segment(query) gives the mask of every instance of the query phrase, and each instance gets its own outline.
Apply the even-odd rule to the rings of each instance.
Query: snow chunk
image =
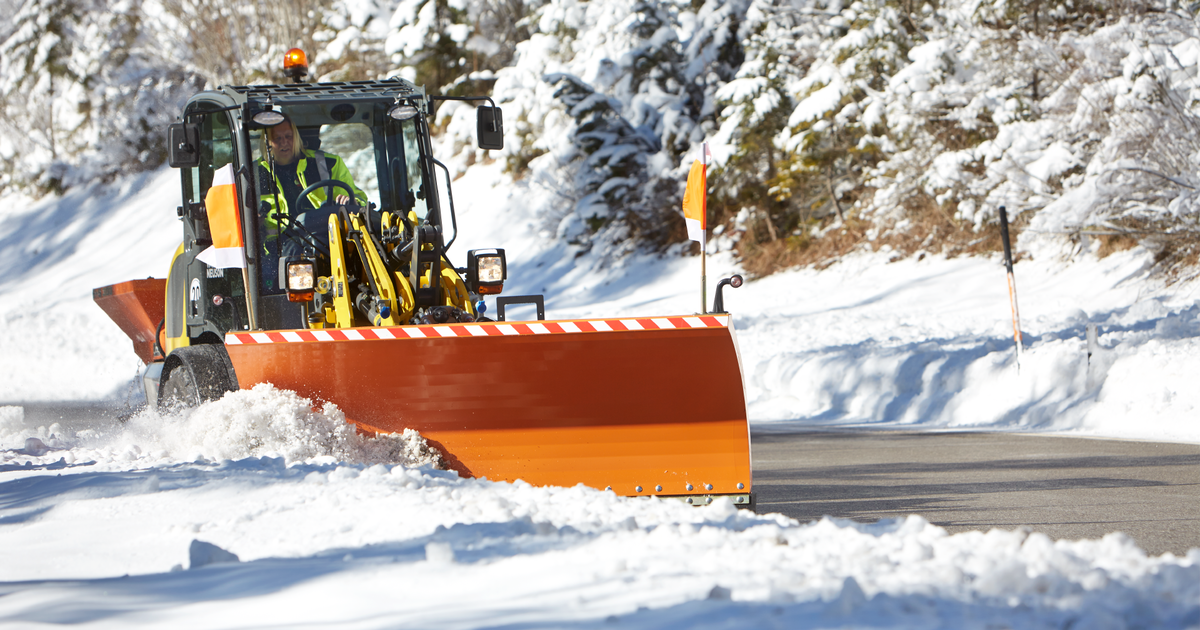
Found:
[[[213,544],[198,540],[192,540],[189,549],[190,570],[213,564],[230,563],[235,563],[239,562],[238,556]]]

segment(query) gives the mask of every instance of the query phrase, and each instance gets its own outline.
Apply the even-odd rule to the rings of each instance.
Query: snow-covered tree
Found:
[[[1200,27],[1195,0],[518,0],[302,0],[283,4],[257,0],[6,0],[14,15],[0,30],[0,187],[52,191],[162,163],[162,129],[195,90],[227,83],[280,81],[278,63],[287,47],[309,50],[312,79],[356,80],[401,74],[437,94],[491,94],[505,110],[506,148],[492,156],[474,148],[472,106],[444,103],[435,118],[436,151],[459,174],[481,161],[501,159],[514,182],[553,190],[540,210],[546,233],[613,258],[638,247],[657,248],[685,239],[678,208],[688,167],[707,139],[717,160],[710,169],[710,222],[733,236],[747,269],[762,273],[858,247],[890,246],[900,251],[970,251],[994,246],[995,209],[1002,204],[1030,231],[1082,245],[1081,232],[1098,231],[1162,246],[1166,259],[1190,259],[1184,236],[1196,230],[1200,182]]]
[[[154,29],[145,28],[147,15],[138,4],[103,0],[26,0],[14,14],[12,31],[0,46],[0,155],[4,164],[0,187],[32,185],[54,191],[118,173],[158,166],[166,157],[160,137],[165,126],[176,113],[182,98],[203,84],[198,77],[168,60],[175,56],[150,36]]]
[[[456,89],[456,84],[481,75],[485,78],[511,62],[516,45],[529,36],[526,19],[538,3],[519,0],[400,0],[392,12],[384,49],[395,65],[404,67],[408,78],[436,93],[472,92],[471,88]]]
[[[1195,12],[1172,2],[1151,3],[1042,1],[922,4],[881,0],[840,1],[760,0],[751,9],[746,63],[721,94],[725,111],[721,136],[729,155],[717,172],[718,205],[728,226],[740,229],[742,256],[771,260],[764,270],[803,259],[796,251],[836,238],[845,246],[889,244],[905,251],[995,247],[985,233],[995,225],[997,206],[1006,204],[1016,216],[1051,207],[1043,222],[1058,216],[1053,231],[1066,232],[1104,223],[1118,215],[1143,224],[1171,214],[1170,223],[1187,222],[1178,209],[1191,206],[1196,108],[1193,51],[1197,45]],[[1062,223],[1064,205],[1080,205],[1069,222]],[[1137,167],[1114,165],[1136,155]],[[1158,222],[1158,234],[1177,229]]]
[[[514,67],[500,71],[495,93],[514,104],[509,109],[518,142],[507,149],[510,165],[520,177],[532,168],[534,180],[544,179],[541,173],[553,172],[570,183],[559,192],[572,205],[558,214],[557,235],[587,247],[600,243],[602,250],[614,256],[642,245],[660,246],[682,239],[683,227],[678,209],[688,165],[709,133],[716,129],[715,91],[733,76],[743,57],[737,29],[748,4],[709,2],[698,7],[669,0],[630,0],[609,4],[554,0],[538,11],[537,32],[518,47]],[[534,95],[511,98],[509,92]]]

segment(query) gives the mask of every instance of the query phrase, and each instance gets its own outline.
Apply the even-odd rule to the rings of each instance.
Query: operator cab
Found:
[[[344,211],[330,200],[343,194],[351,198],[344,209],[365,212],[372,233],[385,238],[381,220],[384,213],[405,217],[411,222],[441,225],[440,216],[430,211],[438,206],[433,176],[428,172],[429,150],[417,140],[428,133],[422,115],[399,121],[386,115],[393,101],[371,102],[337,102],[332,100],[271,106],[255,114],[261,120],[263,111],[281,113],[296,125],[305,151],[313,155],[307,162],[323,159],[328,163],[340,158],[352,181],[324,186],[327,206],[315,208],[304,199],[302,208],[289,208],[286,215],[269,222],[267,218],[280,203],[273,181],[282,178],[269,155],[264,155],[265,137],[272,127],[251,123],[247,134],[254,153],[255,206],[258,210],[258,240],[262,247],[259,273],[264,325],[269,328],[306,328],[301,310],[289,300],[279,269],[280,256],[313,260],[317,275],[329,276],[329,243],[324,223],[329,213]],[[309,176],[293,184],[308,189],[315,182],[309,167]],[[365,207],[355,195],[360,191],[365,196]]]
[[[391,275],[411,277],[415,312],[447,302],[444,288],[439,280],[443,268],[453,269],[444,253],[457,237],[448,171],[433,156],[427,119],[431,100],[489,100],[425,96],[424,90],[401,78],[374,81],[281,85],[227,86],[193,96],[184,108],[183,122],[171,125],[168,133],[169,162],[181,170],[183,204],[178,211],[184,225],[184,242],[171,266],[165,324],[169,347],[199,342],[220,342],[229,331],[299,329],[315,325],[312,284],[306,292],[287,289],[292,260],[310,261],[309,281],[328,280],[332,247],[361,250],[368,242],[383,255]],[[345,243],[330,243],[320,221],[304,223],[291,216],[268,222],[278,198],[270,176],[271,161],[263,153],[265,133],[286,119],[296,124],[305,150],[339,158],[362,197],[360,206],[343,188],[327,186],[326,200],[343,193],[353,199],[347,208],[329,208],[320,218],[333,214],[342,218]],[[222,173],[231,174],[236,197],[238,231],[245,266],[212,267],[196,256],[222,242],[222,233],[214,234],[210,194]],[[498,107],[479,107],[480,148],[502,148],[502,130]],[[347,264],[349,287],[327,287],[330,292],[375,290],[366,262]],[[379,311],[367,304],[353,314],[353,325],[379,325]],[[353,230],[348,220],[350,213],[361,213],[362,230]],[[466,267],[474,273],[485,264],[472,258]],[[439,197],[438,180],[445,181],[446,190]]]

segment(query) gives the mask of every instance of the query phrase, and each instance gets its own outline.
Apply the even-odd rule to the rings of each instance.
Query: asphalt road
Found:
[[[753,481],[758,512],[779,512],[804,522],[827,515],[867,522],[915,513],[953,533],[970,530],[1011,529],[1026,526],[1057,539],[1097,538],[1118,530],[1130,536],[1150,555],[1170,552],[1180,556],[1200,544],[1200,445],[1054,437],[997,433],[939,433],[888,431],[753,433],[752,438]]]

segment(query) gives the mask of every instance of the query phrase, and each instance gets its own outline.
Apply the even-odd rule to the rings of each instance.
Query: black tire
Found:
[[[167,412],[196,407],[205,402],[220,399],[226,392],[238,390],[238,386],[234,370],[222,344],[201,344],[176,349],[167,357],[159,387],[158,410]]]

